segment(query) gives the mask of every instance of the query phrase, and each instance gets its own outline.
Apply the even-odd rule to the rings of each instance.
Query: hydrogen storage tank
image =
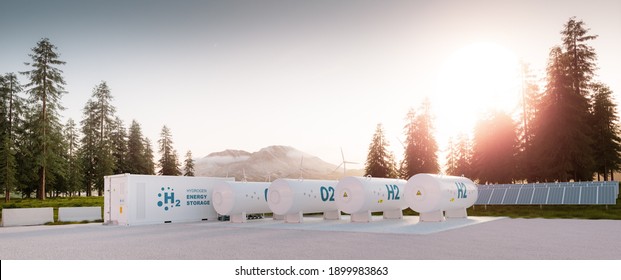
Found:
[[[268,206],[275,215],[284,215],[286,223],[299,223],[303,222],[303,213],[318,213],[323,212],[324,219],[340,219],[340,212],[337,207],[334,198],[334,187],[338,181],[328,180],[287,179],[277,179],[271,183],[268,189]]]
[[[164,176],[122,174],[118,175],[104,176],[104,224],[132,225],[198,221],[216,219],[217,215],[212,204],[211,197],[214,184],[221,181],[234,181],[234,178],[193,177],[183,176]]]
[[[408,181],[405,188],[405,195],[408,206],[413,210],[420,213],[420,221],[443,221],[447,218],[463,218],[467,217],[466,209],[474,204],[478,197],[478,190],[475,184],[469,179],[465,177],[450,176],[430,174],[418,174],[411,177]]]
[[[336,201],[338,208],[342,211],[351,215],[351,222],[371,222],[371,212],[383,212],[383,217],[389,219],[399,219],[403,217],[402,210],[408,207],[404,198],[404,192],[405,180],[388,178],[358,177],[351,176],[341,179],[336,187]]]
[[[271,212],[267,202],[267,190],[270,184],[269,182],[237,182],[223,181],[215,184],[213,191],[213,206],[218,214],[223,215],[229,215],[231,222],[240,223],[246,222],[246,214],[267,213]]]

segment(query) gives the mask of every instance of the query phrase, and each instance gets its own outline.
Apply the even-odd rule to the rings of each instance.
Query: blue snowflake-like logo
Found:
[[[162,191],[157,194],[160,199],[157,203],[158,208],[159,207],[163,207],[165,211],[167,211],[176,206],[180,206],[180,202],[179,200],[175,200],[174,193],[174,189],[170,187],[162,187],[161,190]]]

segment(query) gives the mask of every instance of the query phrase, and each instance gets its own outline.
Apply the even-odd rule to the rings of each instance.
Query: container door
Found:
[[[127,225],[127,210],[125,206],[126,195],[127,189],[126,187],[128,178],[124,176],[122,177],[110,177],[110,199],[109,203],[110,207],[110,223],[115,224]]]

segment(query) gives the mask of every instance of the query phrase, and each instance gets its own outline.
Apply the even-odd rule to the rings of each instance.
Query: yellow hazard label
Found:
[[[124,213],[123,212],[123,208],[121,205],[120,210],[120,214]]]
[[[377,201],[379,202],[377,203],[383,203],[383,200],[381,199]]]
[[[418,190],[416,194],[416,196],[421,196],[422,194],[420,190]]]
[[[345,192],[344,191],[343,197],[348,197],[347,193]]]
[[[454,202],[455,200],[455,198],[451,198],[450,201],[450,202]]]

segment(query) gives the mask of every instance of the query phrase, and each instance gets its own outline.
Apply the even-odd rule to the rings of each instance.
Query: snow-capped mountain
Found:
[[[308,154],[289,146],[270,146],[253,153],[241,150],[228,150],[212,153],[203,158],[196,160],[195,165],[195,176],[225,177],[235,177],[237,181],[245,179],[249,181],[272,181],[278,178],[332,179],[337,179],[343,176],[343,168],[337,168],[335,164],[328,163],[315,156]],[[347,170],[348,176],[362,176],[362,170]]]

